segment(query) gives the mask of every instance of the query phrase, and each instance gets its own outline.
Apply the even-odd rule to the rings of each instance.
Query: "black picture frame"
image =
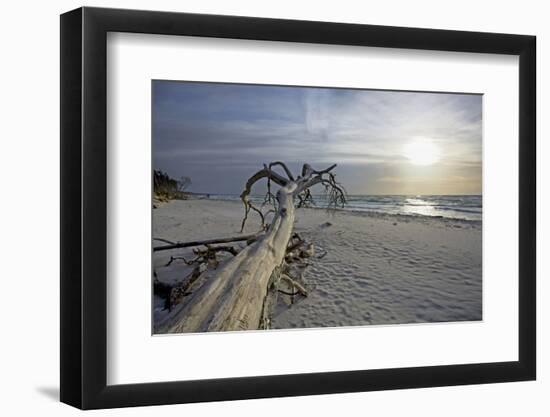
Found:
[[[536,38],[531,36],[288,20],[96,8],[84,7],[61,15],[61,357],[61,401],[79,408],[88,409],[275,397],[532,380],[536,378],[536,90]],[[519,315],[519,361],[369,370],[248,377],[107,386],[107,313],[106,308],[107,180],[106,42],[108,32],[122,32],[328,44],[517,55],[519,59]]]

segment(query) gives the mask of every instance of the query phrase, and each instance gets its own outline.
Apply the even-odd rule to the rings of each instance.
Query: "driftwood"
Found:
[[[154,247],[153,250],[155,252],[176,249],[183,248],[217,244],[222,243],[229,243],[243,241],[255,241],[261,234],[250,234],[248,235],[242,235],[234,237],[221,238],[198,241],[182,242],[172,242],[166,239],[158,238],[153,239],[156,240],[161,241],[168,244],[166,245]]]
[[[284,163],[277,161],[269,164],[249,178],[241,195],[245,211],[242,226],[243,230],[251,210],[260,216],[262,226],[259,234],[203,242],[199,245],[248,241],[249,245],[239,250],[235,256],[199,273],[195,272],[195,281],[200,277],[201,285],[189,293],[190,284],[184,288],[185,300],[176,305],[162,322],[156,324],[155,331],[159,333],[248,330],[270,328],[270,312],[276,302],[277,293],[307,296],[307,289],[291,275],[289,264],[313,255],[313,245],[307,244],[298,236],[293,233],[296,206],[302,206],[313,200],[310,188],[318,184],[323,185],[329,198],[329,207],[345,204],[345,190],[336,181],[333,171],[336,164],[322,170],[316,170],[306,163],[299,176],[295,177]],[[268,191],[263,205],[273,205],[273,218],[268,226],[265,222],[266,216],[261,207],[256,207],[249,198],[253,185],[261,180],[267,180]],[[179,242],[155,248],[155,251],[194,246],[199,242]],[[275,195],[272,194],[272,182],[279,187]],[[280,282],[284,282],[289,291],[279,289]],[[282,168],[284,175],[274,171],[276,167]],[[198,264],[206,264],[197,259]]]

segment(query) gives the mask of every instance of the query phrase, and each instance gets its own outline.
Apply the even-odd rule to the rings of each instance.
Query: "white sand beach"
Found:
[[[277,308],[273,321],[273,328],[300,328],[430,322],[471,321],[482,319],[482,235],[481,222],[418,216],[392,215],[343,211],[329,212],[322,209],[297,209],[295,230],[305,239],[315,244],[316,256],[310,259],[304,278],[309,291],[308,297],[300,297],[290,308]],[[242,204],[238,202],[203,199],[171,201],[153,210],[153,237],[177,241],[190,241],[239,235],[243,212]],[[190,256],[192,249],[179,249],[154,253],[153,263],[159,279],[165,282],[172,282],[180,278],[187,268],[184,264],[175,262],[169,267],[164,266],[171,256]],[[260,222],[252,213],[244,233],[258,232]],[[155,321],[163,317],[162,303],[155,301]]]

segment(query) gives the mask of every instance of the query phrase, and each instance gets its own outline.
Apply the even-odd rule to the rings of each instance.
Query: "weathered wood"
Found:
[[[224,265],[219,267],[214,277],[209,277],[202,286],[187,298],[185,302],[174,308],[165,322],[160,324],[159,332],[187,332],[259,329],[264,299],[267,293],[269,279],[274,269],[282,264],[292,232],[294,220],[294,210],[292,194],[297,185],[292,183],[278,191],[279,210],[265,235],[259,238],[256,243],[245,248],[239,254]]]
[[[242,235],[234,237],[220,238],[204,240],[200,241],[178,242],[162,246],[158,246],[153,248],[153,252],[182,248],[211,245],[215,244],[228,243],[234,242],[255,240],[262,234],[257,233],[255,234]],[[162,239],[163,242],[167,240]],[[162,240],[157,238],[156,240]]]
[[[155,331],[162,333],[250,330],[265,328],[267,321],[265,307],[265,302],[274,273],[281,270],[293,232],[295,217],[294,199],[300,193],[323,180],[323,175],[330,172],[336,165],[321,171],[317,171],[305,164],[301,174],[295,181],[291,174],[287,180],[271,170],[272,165],[282,166],[286,173],[288,169],[284,164],[278,162],[265,167],[249,179],[241,196],[247,216],[250,207],[249,196],[253,184],[263,178],[270,179],[280,186],[276,196],[277,204],[275,215],[265,233],[258,235],[256,241],[239,252],[235,257],[220,264],[217,269],[205,271],[206,276],[202,285],[185,298],[184,302],[174,307],[172,311],[162,322],[157,324]],[[286,276],[285,280],[290,280],[300,293],[307,294],[307,290]],[[249,240],[248,236],[240,240]],[[217,243],[223,243],[218,238]]]
[[[287,275],[282,273],[281,278],[282,280],[287,282],[291,287],[296,289],[298,293],[307,296],[308,293],[304,286],[303,286],[299,283]]]

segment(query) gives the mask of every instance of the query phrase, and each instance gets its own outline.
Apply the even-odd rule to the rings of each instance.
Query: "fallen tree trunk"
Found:
[[[249,179],[241,196],[245,209],[244,225],[251,209],[260,213],[265,234],[259,236],[256,241],[243,249],[233,258],[218,266],[216,270],[204,271],[203,284],[186,297],[184,302],[174,307],[168,316],[156,326],[155,332],[162,333],[249,330],[263,328],[266,322],[264,304],[270,287],[276,286],[280,280],[290,239],[293,235],[293,229],[295,218],[295,197],[303,195],[311,187],[317,184],[323,184],[332,195],[340,199],[341,203],[345,202],[344,191],[336,182],[332,171],[335,165],[321,171],[316,171],[308,165],[304,165],[301,176],[294,178],[287,167],[281,162],[274,162],[258,172]],[[274,216],[269,227],[264,224],[265,217],[249,200],[251,189],[256,182],[265,178],[268,182],[268,188],[270,193],[270,183],[274,182],[280,187],[276,195],[276,206]],[[273,170],[273,166],[283,166],[286,178]]]

